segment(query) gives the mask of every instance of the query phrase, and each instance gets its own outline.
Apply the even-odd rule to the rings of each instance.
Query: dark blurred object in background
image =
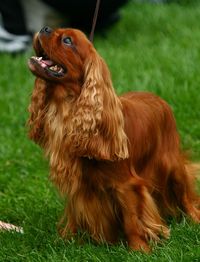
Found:
[[[78,0],[70,1],[62,0],[58,1],[52,0],[42,0],[54,8],[59,12],[68,18],[70,27],[78,28],[83,30],[87,32],[90,32],[92,25],[93,16],[96,5],[96,0],[88,0],[84,1]],[[97,31],[105,30],[112,25],[118,21],[120,17],[119,12],[119,8],[126,4],[129,0],[101,0],[99,10],[96,28]]]
[[[61,0],[57,1],[53,0],[0,0],[0,13],[2,22],[0,24],[0,52],[4,52],[15,53],[25,51],[31,39],[30,35],[39,30],[45,25],[49,25],[53,27],[72,27],[82,29],[86,34],[91,31],[94,12],[96,4],[96,0]],[[119,11],[122,6],[126,4],[129,0],[101,0],[95,32],[104,32],[120,19],[120,15]]]
[[[52,7],[60,13],[67,17],[70,27],[78,28],[86,32],[90,32],[92,26],[92,22],[95,8],[96,4],[96,0],[88,0],[84,1],[78,0],[73,0],[69,1],[63,0],[58,1],[52,0],[42,0],[47,4]],[[98,31],[105,30],[111,26],[118,21],[120,17],[119,13],[119,9],[129,1],[127,0],[101,0],[100,5],[97,22],[96,29]]]

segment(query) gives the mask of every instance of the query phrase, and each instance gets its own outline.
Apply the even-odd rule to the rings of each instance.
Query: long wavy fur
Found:
[[[128,144],[127,137],[124,131],[124,120],[122,112],[122,105],[113,88],[109,71],[105,63],[99,55],[95,51],[86,61],[84,69],[84,83],[82,87],[82,91],[73,108],[70,134],[72,139],[74,142],[74,151],[81,156],[85,156],[92,158],[110,160],[116,160],[128,158]]]
[[[96,242],[116,243],[122,231],[129,246],[135,250],[150,251],[149,240],[159,241],[160,237],[169,237],[169,230],[164,221],[165,217],[172,216],[177,217],[183,212],[196,222],[200,222],[199,198],[194,188],[194,167],[185,157],[181,149],[175,121],[172,111],[165,101],[155,95],[148,93],[131,92],[120,97],[116,93],[113,87],[109,70],[106,64],[83,33],[78,30],[70,29],[61,29],[53,30],[48,28],[48,30],[43,30],[34,37],[34,46],[36,53],[40,56],[45,53],[46,60],[37,59],[33,58],[29,66],[32,72],[36,75],[36,79],[29,108],[29,137],[42,147],[49,160],[51,173],[50,177],[66,200],[65,211],[60,223],[62,237],[66,237],[75,234],[78,230],[87,231]],[[62,77],[58,78],[47,67],[52,64],[51,60],[59,63],[58,70],[62,64],[65,70]],[[73,40],[71,45],[62,42],[66,36]]]

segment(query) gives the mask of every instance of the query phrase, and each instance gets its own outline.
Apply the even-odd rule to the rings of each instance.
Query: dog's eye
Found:
[[[63,38],[63,41],[66,45],[71,46],[72,44],[72,39],[70,37],[67,37]]]

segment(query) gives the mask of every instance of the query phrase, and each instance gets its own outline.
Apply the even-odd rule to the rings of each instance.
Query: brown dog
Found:
[[[29,68],[36,76],[35,84],[29,109],[30,113],[29,123],[30,129],[29,133],[31,138],[42,147],[49,158],[51,171],[51,178],[65,197],[67,195],[67,205],[64,217],[67,221],[62,232],[64,237],[69,233],[76,233],[78,229],[88,232],[95,241],[113,243],[118,240],[119,232],[123,231],[130,247],[136,250],[142,250],[149,251],[148,240],[158,240],[160,236],[169,237],[169,231],[163,220],[167,215],[178,216],[181,210],[196,222],[200,222],[199,198],[194,191],[193,180],[189,165],[180,149],[179,136],[177,132],[174,116],[168,104],[160,98],[150,93],[130,92],[118,98],[113,87],[109,71],[104,61],[83,33],[74,29],[60,29],[54,30],[45,26],[34,38],[34,47],[37,57],[32,57],[29,62]]]

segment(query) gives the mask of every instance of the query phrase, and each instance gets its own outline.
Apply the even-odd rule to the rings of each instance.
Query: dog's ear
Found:
[[[45,81],[39,78],[36,78],[34,87],[31,99],[31,102],[29,106],[28,110],[30,114],[27,124],[29,128],[29,136],[32,140],[41,145],[42,141],[42,138],[44,134],[43,131],[43,122],[45,113],[45,109],[46,89]]]
[[[84,81],[81,93],[76,104],[72,121],[72,134],[74,150],[77,154],[91,158],[110,160],[123,159],[128,158],[128,154],[127,137],[124,131],[124,120],[122,112],[122,105],[114,90],[109,71],[105,63],[95,50],[93,50],[85,62],[84,71]]]

